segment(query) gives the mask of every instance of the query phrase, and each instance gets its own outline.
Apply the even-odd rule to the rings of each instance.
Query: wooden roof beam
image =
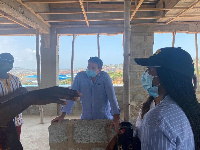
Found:
[[[187,9],[190,7],[178,7],[174,8],[140,8],[138,11],[142,12],[145,11],[143,12],[148,11],[156,11],[171,10],[180,10]],[[51,11],[49,12],[34,12],[37,14],[44,14],[48,15],[53,14],[53,15],[68,14],[81,14],[84,12],[71,11],[68,12],[64,11]],[[85,12],[86,14],[99,13],[119,13],[117,12],[121,13],[124,13],[124,10],[112,10],[106,11],[108,10],[104,11],[105,10],[99,11],[100,10],[96,11],[87,11]],[[200,9],[199,7],[195,7],[196,9]],[[136,10],[134,9],[132,10],[130,11],[132,12]]]
[[[35,15],[44,23],[48,26],[50,27],[52,26],[48,23],[44,21],[44,20],[40,15],[36,14],[34,10],[28,5],[23,3],[22,0],[17,0],[17,1],[27,8],[29,10]]]
[[[133,13],[131,14],[130,21],[132,20],[135,15],[142,4],[144,0],[140,0],[138,4],[137,4],[135,9]]]
[[[23,0],[23,3],[77,3],[80,1],[78,0]],[[124,0],[85,0],[82,2],[100,2],[98,3],[105,2],[124,2]],[[145,3],[153,3],[153,4],[157,2],[153,0],[154,1],[149,0],[149,1],[146,0]]]
[[[193,8],[198,4],[199,4],[200,0],[198,0],[198,1],[192,4],[189,8],[185,9],[178,14],[175,18],[173,18],[166,22],[166,24],[168,24],[175,20],[175,19],[179,17],[185,13],[189,10]]]
[[[83,14],[87,25],[89,28],[89,24],[87,16],[85,10],[82,0],[79,0],[80,4],[80,5],[82,9]]]
[[[79,0],[22,0],[23,3],[79,3]]]
[[[125,19],[122,18],[118,18],[114,19],[93,19],[89,20],[90,22],[103,21],[120,21]],[[48,22],[83,22],[86,20],[45,20]]]
[[[16,20],[12,20],[16,23],[20,24],[20,22],[22,23],[21,25],[27,28],[30,27],[35,28],[33,29],[40,28],[41,33],[50,33],[50,28],[43,22],[34,14],[28,9],[23,5],[17,1],[0,0],[0,10],[4,12]]]
[[[104,21],[122,21],[125,19],[123,18],[108,18],[104,19],[92,19],[88,20],[89,22]],[[73,20],[45,20],[48,22],[82,22],[86,20],[81,19],[75,19]],[[160,16],[157,16],[153,17],[142,17],[132,18],[135,20],[145,20],[158,19],[162,17]]]
[[[10,25],[15,24],[17,23],[11,22],[0,22],[0,25]]]
[[[0,28],[0,36],[18,36],[23,35],[21,36],[31,35],[35,35],[35,29],[17,29],[13,28],[15,29],[5,30],[1,30]]]
[[[5,15],[5,14],[3,14],[2,12],[0,12],[0,16],[3,17],[9,20],[9,21],[12,21],[8,23],[6,22],[6,24],[17,24],[25,28],[27,28],[27,29],[31,27],[24,24],[19,21],[18,21],[9,15]],[[2,23],[5,24],[5,22]],[[11,23],[12,22],[12,23]]]

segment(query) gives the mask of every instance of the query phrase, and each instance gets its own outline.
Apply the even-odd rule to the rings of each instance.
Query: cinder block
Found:
[[[133,71],[138,72],[139,71],[143,71],[143,67],[142,67],[138,65],[131,65],[131,66],[133,69]]]
[[[148,50],[153,52],[153,43],[151,42],[146,42],[141,44],[141,49],[146,50],[144,51]]]
[[[151,28],[151,26],[131,26],[131,34],[136,35],[138,36],[139,34],[145,36],[146,34],[147,36],[149,32],[153,32]]]
[[[145,96],[145,93],[136,95],[133,100],[136,101],[145,101],[147,98],[146,94],[147,96],[147,91]]]
[[[130,49],[130,51],[136,52],[134,51],[139,51],[141,48],[141,43],[137,42],[134,42],[132,38],[131,40]]]
[[[145,50],[140,48],[139,50],[132,49],[131,52],[131,57],[138,58],[146,56],[145,55]]]
[[[53,123],[49,128],[49,139],[50,149],[57,150],[66,150],[64,149],[71,150],[100,150],[105,149],[106,145],[111,138],[115,135],[115,133],[114,129],[110,130],[110,125],[112,121],[113,120],[87,120],[74,119],[70,120],[65,120],[60,123],[61,124]]]
[[[44,115],[53,116],[55,116],[57,113],[57,104],[53,103],[49,104],[43,106],[44,111]]]
[[[62,123],[54,123],[50,125],[48,129],[49,129],[49,136],[50,134],[49,139],[49,143],[59,143],[65,141],[67,141],[67,125],[69,120],[63,120]]]
[[[150,43],[152,43],[153,45],[154,41],[154,36],[145,36],[145,42]]]
[[[74,135],[73,137],[77,144],[78,143],[106,143],[108,139],[107,138],[104,124],[105,122],[101,120],[95,120],[95,122],[90,120],[83,120],[78,123],[79,124],[74,124]]]
[[[137,36],[131,35],[131,41],[134,42],[144,42],[145,41],[144,36]]]
[[[153,55],[153,50],[152,49],[148,49],[146,50],[145,51],[145,57],[149,57]]]

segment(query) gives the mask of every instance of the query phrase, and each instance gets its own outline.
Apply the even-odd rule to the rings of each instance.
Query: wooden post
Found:
[[[37,67],[37,77],[38,87],[40,87],[40,59],[39,46],[39,30],[37,27],[36,32],[36,53]]]
[[[98,58],[100,58],[100,44],[99,37],[100,37],[98,32],[97,37],[97,42],[98,54]]]
[[[129,73],[130,55],[130,34],[131,30],[130,21],[130,9],[131,1],[129,0],[124,0],[124,55],[123,72],[123,80],[124,84],[123,91],[123,103],[124,109],[123,107],[124,113],[124,121],[129,121],[130,107],[130,78]]]
[[[174,47],[175,43],[175,38],[176,32],[173,32],[172,35],[173,36],[172,43],[172,47]]]
[[[72,50],[71,63],[71,85],[73,81],[73,71],[74,57],[74,44],[76,36],[77,35],[73,34],[72,46]]]
[[[199,75],[198,62],[198,48],[197,37],[197,33],[195,33],[195,40],[196,54],[196,69],[197,83],[197,88],[199,85]]]
[[[40,78],[40,59],[39,44],[39,34],[40,36],[39,32],[39,28],[37,28],[36,31],[36,52],[37,66],[37,77],[38,87],[40,90],[40,81],[41,83]],[[43,118],[43,106],[39,106],[40,116],[40,124],[43,124],[44,123]]]

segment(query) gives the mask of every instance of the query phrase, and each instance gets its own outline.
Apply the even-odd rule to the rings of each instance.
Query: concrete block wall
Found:
[[[60,123],[61,124],[53,123],[49,128],[49,140],[50,150],[104,150],[106,146],[109,141],[115,134],[115,132],[113,128],[111,131],[109,127],[111,123],[111,120],[84,120],[74,119],[72,120],[65,120]]]
[[[61,113],[61,105],[53,104],[47,104],[49,105],[45,105],[43,106],[44,112],[44,116],[56,116],[57,114],[60,115]],[[116,96],[118,101],[119,106],[121,110],[122,118],[123,118],[123,88],[122,86],[116,86],[114,87]],[[39,110],[39,106],[37,105],[33,105],[31,106],[24,111],[23,114],[28,115],[38,115],[40,114]],[[82,111],[80,101],[76,101],[78,102],[75,102],[70,115],[71,116],[75,115],[76,116],[80,116]],[[39,89],[36,87],[27,87],[27,88],[29,91]]]
[[[130,54],[130,95],[131,93],[130,97],[131,105],[130,104],[131,109],[130,110],[130,114],[131,118],[135,119],[138,115],[139,110],[141,107],[141,103],[146,100],[148,95],[146,91],[143,88],[141,84],[141,76],[143,72],[144,72],[146,67],[142,67],[138,65],[134,62],[134,58],[147,57],[151,56],[153,53],[154,36],[154,32],[147,26],[132,26],[131,29],[131,34],[130,41],[131,39]]]

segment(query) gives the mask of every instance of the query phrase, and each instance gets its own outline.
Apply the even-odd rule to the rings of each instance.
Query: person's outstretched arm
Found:
[[[56,103],[63,104],[66,102],[60,99],[65,99],[76,100],[80,95],[77,90],[73,90],[66,88],[58,87],[54,86],[56,87],[52,87],[44,89],[32,91],[25,94],[23,94],[8,100],[1,103],[0,104],[0,126],[4,126],[12,119],[18,114],[23,111],[31,105],[43,105],[51,103]]]
[[[21,87],[15,90],[15,91],[10,93],[10,94],[4,96],[0,96],[0,103],[1,103],[13,98],[14,97],[19,96],[19,95],[27,93],[28,91],[25,87]]]

